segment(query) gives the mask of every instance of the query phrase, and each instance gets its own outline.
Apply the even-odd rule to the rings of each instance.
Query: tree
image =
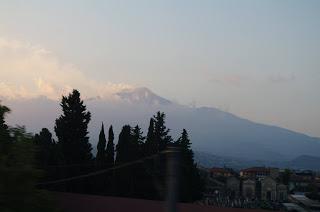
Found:
[[[99,135],[99,140],[97,146],[96,165],[99,167],[103,167],[105,166],[107,161],[106,154],[106,140],[104,131],[104,127],[103,122],[101,128]]]
[[[91,118],[90,112],[86,110],[86,107],[83,102],[80,98],[80,93],[76,90],[72,90],[74,91],[67,96],[62,97],[61,105],[63,113],[55,122],[55,131],[58,138],[58,143],[61,147],[64,159],[67,164],[80,163],[84,163],[88,162],[92,160],[92,156],[91,152],[92,148],[89,142],[88,133],[88,124]]]
[[[5,117],[10,111],[11,110],[7,107],[0,104],[0,154],[1,152],[1,151],[6,152],[9,145],[10,141],[9,129],[5,122]]]
[[[283,184],[288,186],[290,181],[291,175],[292,174],[290,170],[291,169],[285,169],[284,173],[282,175],[282,179],[281,179]]]
[[[155,119],[151,118],[146,139],[146,141],[144,145],[144,149],[145,155],[150,155],[155,154],[158,150],[158,148],[155,142],[154,136],[155,134],[154,124],[154,120]]]
[[[124,125],[119,135],[119,138],[118,143],[116,146],[116,159],[115,164],[120,165],[130,161],[130,152],[131,132],[131,127],[128,125]],[[129,196],[133,194],[129,193],[131,186],[131,167],[125,167],[118,170],[117,169],[115,173],[116,189],[117,195],[122,196]]]
[[[114,147],[114,134],[112,124],[109,129],[108,140],[108,142],[106,152],[106,162],[108,167],[110,167],[114,166],[114,154],[115,156]]]
[[[41,166],[40,167],[44,168],[49,165],[55,165],[59,163],[58,153],[56,144],[50,132],[47,128],[43,128],[40,132],[40,133],[35,135],[34,140],[35,143],[38,148],[37,149],[36,156],[37,164]]]
[[[0,122],[1,144],[6,143],[6,151],[2,151],[5,149],[0,149],[0,211],[13,212],[54,211],[51,200],[46,192],[36,189],[35,182],[39,179],[41,172],[34,168],[34,159],[35,150],[33,136],[25,131],[24,127],[9,128],[5,122],[5,115],[10,111],[7,107],[0,105]]]
[[[129,161],[129,153],[131,137],[131,127],[128,125],[124,125],[126,126],[123,126],[122,130],[119,135],[119,138],[118,143],[116,147],[116,153],[117,151],[116,158],[116,164],[118,164]]]
[[[180,201],[187,202],[192,202],[196,200],[202,199],[203,182],[200,176],[199,169],[198,171],[197,166],[194,161],[194,155],[192,150],[191,149],[191,143],[187,132],[184,128],[180,138],[176,141],[176,143],[180,148],[180,165],[181,163],[180,174],[184,177],[180,177],[180,185],[179,187]]]
[[[143,156],[143,149],[142,149],[144,142],[145,138],[141,129],[137,124],[134,129],[132,131],[132,139],[130,153],[132,156],[133,154],[132,159],[136,159],[144,157]]]
[[[162,151],[166,149],[167,146],[172,140],[171,136],[168,135],[170,131],[165,125],[165,114],[159,111],[153,118],[154,120],[154,141],[158,148],[158,151]]]

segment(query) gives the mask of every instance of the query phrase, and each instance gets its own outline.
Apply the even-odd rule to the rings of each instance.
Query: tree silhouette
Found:
[[[7,107],[0,104],[0,153],[2,152],[6,152],[8,149],[10,141],[9,129],[5,122],[5,117],[10,111],[11,110]]]
[[[91,152],[92,148],[88,138],[88,124],[91,118],[91,114],[87,111],[85,106],[80,98],[80,93],[76,90],[72,90],[74,91],[67,96],[62,97],[61,105],[63,113],[55,122],[55,131],[58,138],[58,143],[61,147],[64,159],[67,164],[78,163],[85,163],[92,160],[92,156]]]
[[[35,143],[38,148],[37,149],[36,156],[37,162],[40,167],[44,168],[49,165],[54,165],[59,163],[60,161],[59,160],[57,146],[50,132],[47,128],[43,128],[40,132],[40,133],[35,135],[34,140]]]
[[[103,167],[105,166],[107,162],[106,153],[106,140],[104,131],[104,127],[103,122],[101,128],[99,135],[99,140],[97,146],[96,164],[99,168]]]
[[[1,146],[0,153],[0,211],[24,211],[29,212],[33,211],[37,212],[44,211],[54,211],[52,204],[46,192],[37,190],[35,186],[35,183],[40,176],[41,172],[34,168],[35,150],[33,138],[31,134],[26,132],[24,127],[9,128],[5,122],[5,115],[10,111],[7,107],[0,105],[0,144],[5,144],[5,150],[3,145]]]
[[[108,142],[106,150],[106,162],[108,167],[112,167],[114,164],[115,157],[114,146],[114,134],[112,124],[109,129],[108,140]]]
[[[137,124],[134,129],[132,131],[132,141],[131,145],[130,154],[132,154],[132,155],[131,159],[135,159],[142,158],[144,154],[143,155],[143,150],[142,148],[144,144],[145,136],[144,138],[143,133],[141,129]]]
[[[153,116],[155,126],[154,127],[154,141],[158,148],[158,151],[162,151],[166,149],[167,145],[171,142],[172,142],[172,139],[170,135],[168,135],[170,131],[165,125],[165,118],[166,118],[165,114],[159,111],[154,117]]]
[[[116,158],[116,164],[118,164],[129,161],[130,157],[129,155],[130,153],[130,149],[131,143],[130,145],[131,139],[131,127],[128,125],[124,125],[126,126],[123,126],[122,130],[119,135],[119,138],[118,143],[116,147],[116,153],[117,151]]]
[[[131,133],[131,127],[128,125],[124,125],[119,135],[119,138],[118,143],[116,147],[116,159],[115,163],[118,165],[125,163],[129,161],[130,161],[130,151],[132,138]],[[116,194],[120,196],[131,196],[131,193],[129,193],[131,185],[131,167],[127,167],[123,169],[116,170],[115,174],[116,188]]]
[[[179,191],[180,197],[180,201],[187,202],[192,202],[196,200],[202,199],[203,182],[201,178],[193,157],[194,157],[193,151],[191,149],[191,144],[188,133],[184,128],[180,138],[175,142],[180,148],[181,153],[180,154],[180,165],[181,163],[180,174],[184,177],[180,177],[180,187]]]
[[[144,151],[146,155],[150,155],[154,154],[158,151],[158,147],[155,142],[155,134],[154,119],[152,118],[151,117],[150,122],[147,135],[146,140],[144,147]]]

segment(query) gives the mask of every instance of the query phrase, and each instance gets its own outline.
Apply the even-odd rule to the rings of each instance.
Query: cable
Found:
[[[74,180],[91,177],[92,176],[94,176],[109,172],[110,171],[115,170],[129,166],[130,166],[137,163],[145,161],[145,160],[154,158],[164,153],[169,153],[166,151],[164,151],[157,154],[152,155],[141,159],[130,162],[116,166],[111,168],[98,171],[89,173],[88,174],[80,175],[72,177],[62,179],[51,181],[39,183],[35,184],[38,185],[49,185],[62,183]]]

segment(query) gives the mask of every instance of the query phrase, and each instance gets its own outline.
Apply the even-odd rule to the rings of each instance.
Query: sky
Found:
[[[199,0],[141,0],[133,1],[112,0],[36,1],[0,0],[0,94],[14,98],[44,95],[50,98],[56,98],[73,88],[77,88],[87,96],[94,95],[106,96],[121,89],[145,86],[161,96],[185,105],[212,106],[258,122],[280,126],[310,135],[320,137],[320,96],[319,92],[320,74],[320,1],[314,0],[241,0]]]

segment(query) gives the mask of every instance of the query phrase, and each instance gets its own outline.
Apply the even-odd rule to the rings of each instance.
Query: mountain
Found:
[[[153,105],[168,105],[172,104],[172,102],[155,94],[147,88],[143,87],[139,87],[139,88],[130,89],[126,89],[120,92],[119,92],[115,94],[121,98],[121,99],[126,101],[130,103],[140,104]]]
[[[155,94],[147,88],[136,88],[115,93],[113,98],[92,98],[85,101],[88,109],[92,114],[92,120],[89,125],[90,136],[90,140],[96,150],[96,144],[98,140],[99,128],[102,121],[107,126],[112,124],[117,135],[124,124],[134,125],[138,124],[146,131],[148,127],[149,119],[159,110],[165,112],[167,116],[167,126],[172,129],[171,134],[175,139],[179,136],[183,128],[188,129],[193,145],[193,149],[197,151],[208,152],[218,156],[234,158],[241,158],[242,160],[267,161],[275,162],[282,161],[290,161],[302,155],[314,156],[318,156],[320,151],[320,139],[309,136],[279,127],[260,124],[214,108],[205,107],[195,108],[177,104]],[[4,104],[8,105],[12,109],[12,113],[8,117],[8,121],[11,125],[18,124],[26,125],[28,130],[35,132],[39,132],[42,127],[47,127],[53,131],[54,122],[61,112],[58,101],[51,100],[45,97],[41,97],[30,99],[2,99]]]
[[[320,157],[309,156],[307,155],[302,155],[288,162],[287,167],[289,167],[297,169],[305,169],[316,170],[320,170]]]
[[[250,167],[259,167],[263,166],[270,167],[287,168],[299,170],[313,170],[320,171],[320,157],[309,156],[307,155],[303,155],[293,159],[294,160],[282,161],[258,160],[250,160],[241,158],[237,158],[224,156],[219,156],[215,155],[205,152],[200,152],[196,151],[194,155],[195,156],[195,160],[200,166],[208,168],[215,167],[228,167],[233,169],[238,170]]]

